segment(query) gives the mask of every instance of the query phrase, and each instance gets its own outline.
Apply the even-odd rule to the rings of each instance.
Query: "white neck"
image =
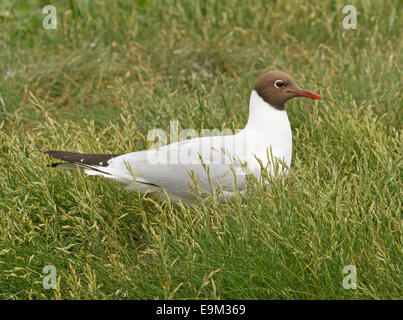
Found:
[[[248,122],[246,128],[250,127],[252,129],[257,130],[261,129],[265,130],[272,130],[281,129],[282,126],[289,126],[289,122],[288,117],[285,110],[279,110],[273,107],[262,99],[254,89],[251,94],[249,106],[249,115]]]
[[[278,110],[270,105],[261,98],[255,90],[253,90],[250,98],[249,111],[249,117],[248,122],[244,130],[246,134],[253,131],[258,141],[255,142],[256,151],[265,153],[271,146],[274,157],[283,158],[289,166],[291,164],[292,142],[292,136],[290,123],[287,114],[285,110]]]

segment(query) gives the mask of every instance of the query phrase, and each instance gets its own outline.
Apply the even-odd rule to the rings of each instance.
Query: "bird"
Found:
[[[320,94],[302,89],[288,74],[279,70],[271,70],[262,74],[257,80],[250,95],[248,120],[246,126],[234,135],[203,136],[170,144],[157,148],[121,154],[88,154],[50,150],[43,153],[64,162],[51,164],[50,167],[70,169],[79,167],[88,175],[101,176],[124,185],[126,189],[145,194],[158,195],[173,202],[185,202],[208,198],[215,194],[219,200],[233,199],[237,191],[243,194],[246,190],[248,174],[260,179],[265,172],[271,176],[276,169],[286,171],[291,166],[292,154],[292,132],[285,105],[288,100],[298,97],[322,100]]]

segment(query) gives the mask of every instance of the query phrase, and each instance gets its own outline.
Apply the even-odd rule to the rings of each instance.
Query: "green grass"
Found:
[[[402,98],[402,1],[349,1],[357,7],[358,30],[343,30],[343,1],[178,1],[137,0],[134,5],[129,1],[53,1],[58,13],[58,30],[43,30],[41,9],[48,1],[2,1],[0,7],[0,299],[229,299],[402,299],[402,270]],[[147,132],[154,128],[168,129],[170,120],[178,119],[182,128],[194,128],[200,132],[203,128],[241,128],[246,124],[250,91],[257,77],[270,68],[281,69],[291,74],[302,87],[319,92],[324,99],[319,103],[297,99],[289,102],[287,107],[294,138],[293,162],[288,180],[273,179],[271,193],[259,183],[252,182],[244,198],[221,204],[215,202],[173,206],[168,203],[158,203],[101,179],[76,172],[52,170],[46,166],[51,161],[40,152],[51,149],[85,152],[128,152],[148,147]],[[42,288],[42,268],[49,263],[57,267],[58,287],[55,291]],[[343,289],[343,267],[350,264],[357,267],[357,290]]]

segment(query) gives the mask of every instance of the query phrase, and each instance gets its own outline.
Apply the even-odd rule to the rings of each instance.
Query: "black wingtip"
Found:
[[[43,152],[55,159],[66,161],[71,163],[101,166],[108,166],[108,161],[115,157],[119,156],[121,154],[85,154],[72,152],[62,151],[48,150]]]

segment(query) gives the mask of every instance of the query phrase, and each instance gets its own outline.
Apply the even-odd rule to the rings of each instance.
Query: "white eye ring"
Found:
[[[282,80],[277,80],[274,82],[274,86],[277,88],[279,88],[285,85],[285,82]]]

